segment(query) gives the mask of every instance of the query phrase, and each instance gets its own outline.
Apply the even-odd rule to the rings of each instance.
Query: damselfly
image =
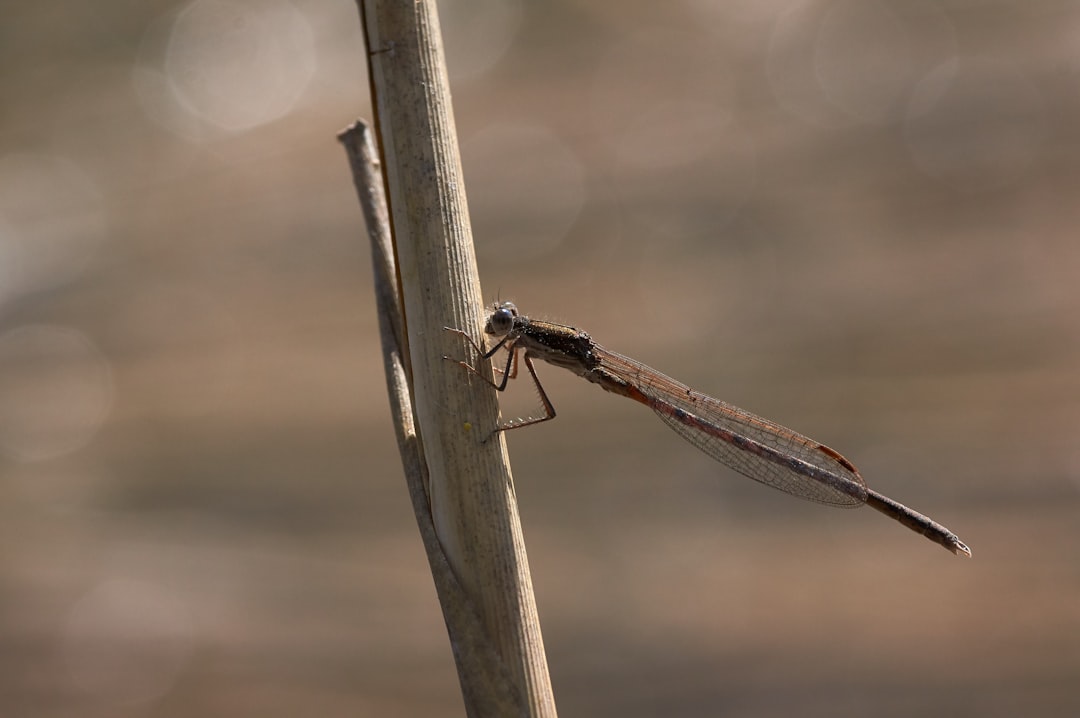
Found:
[[[498,341],[486,352],[466,333],[448,326],[447,330],[462,335],[485,360],[504,347],[509,355],[500,383],[493,382],[467,362],[456,362],[502,391],[517,374],[519,355],[536,385],[544,410],[544,416],[501,424],[495,430],[504,431],[552,419],[556,413],[536,375],[532,359],[538,359],[569,370],[613,393],[628,397],[651,408],[675,432],[714,459],[752,479],[801,498],[837,507],[855,507],[866,504],[958,555],[971,556],[971,550],[951,531],[928,517],[868,488],[855,466],[837,451],[773,422],[699,392],[635,360],[603,348],[585,332],[566,325],[531,319],[518,313],[512,302],[496,303],[486,323],[485,333]]]

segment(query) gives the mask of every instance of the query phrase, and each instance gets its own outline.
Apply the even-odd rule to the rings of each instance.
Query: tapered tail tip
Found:
[[[951,545],[947,547],[955,554],[960,556],[971,557],[972,553],[969,547],[958,539],[957,537],[953,536],[950,543]]]

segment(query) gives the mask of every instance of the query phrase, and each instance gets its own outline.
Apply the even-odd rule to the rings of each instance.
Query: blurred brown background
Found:
[[[844,512],[797,501],[737,476],[690,448],[647,411],[548,366],[540,370],[560,418],[508,438],[557,699],[563,716],[1072,716],[1080,714],[1080,243],[1080,2],[826,1],[802,2],[458,2],[441,6],[484,289],[534,314],[586,327],[601,342],[717,396],[787,424],[845,452],[876,488],[944,522],[973,547],[974,559],[960,560],[871,511]],[[8,0],[0,33],[0,713],[4,716],[462,716],[451,655],[393,445],[376,336],[367,243],[337,130],[370,111],[357,9],[345,0],[47,3]],[[520,386],[505,411],[530,411],[532,393]]]

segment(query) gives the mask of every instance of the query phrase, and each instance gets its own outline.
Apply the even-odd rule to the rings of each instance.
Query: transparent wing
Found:
[[[840,507],[855,507],[867,502],[866,483],[853,465],[836,451],[778,424],[701,393],[628,357],[594,346],[593,351],[604,370],[636,388],[665,423],[686,440],[711,457],[745,476],[802,499]]]

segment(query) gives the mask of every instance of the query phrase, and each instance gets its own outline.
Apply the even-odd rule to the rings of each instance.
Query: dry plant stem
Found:
[[[486,635],[523,700],[525,716],[555,716],[555,710],[503,438],[484,442],[499,420],[495,392],[482,381],[470,381],[443,355],[464,356],[465,348],[459,338],[443,330],[447,325],[481,337],[480,310],[482,306],[436,10],[433,0],[359,0],[368,49],[371,87],[385,172],[402,295],[415,418],[429,474],[429,497],[434,529],[451,568],[478,612]],[[463,678],[463,686],[482,683]]]
[[[463,691],[470,716],[524,715],[524,704],[501,660],[490,643],[475,607],[452,571],[436,535],[430,511],[427,489],[427,471],[419,438],[416,434],[401,344],[403,330],[391,236],[379,163],[369,127],[362,122],[358,122],[338,135],[346,149],[371,243],[377,307],[387,386],[396,435],[411,500],[463,682]]]

